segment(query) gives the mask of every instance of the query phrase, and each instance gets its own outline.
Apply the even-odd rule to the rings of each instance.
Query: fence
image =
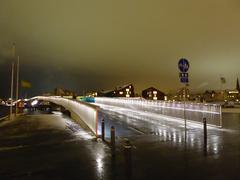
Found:
[[[207,124],[221,127],[222,125],[222,117],[221,106],[216,104],[193,103],[189,102],[184,103],[182,102],[158,101],[148,100],[136,98],[114,98],[96,97],[95,100],[96,103],[103,104],[120,107],[127,108],[134,110],[144,111],[147,112],[159,114],[167,116],[179,118],[184,119],[184,108],[185,110],[185,116],[187,120],[193,121],[201,123],[204,117],[207,118]]]

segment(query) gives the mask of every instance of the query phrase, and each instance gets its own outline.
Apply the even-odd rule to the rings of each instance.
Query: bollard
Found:
[[[131,155],[132,147],[129,140],[127,139],[126,138],[124,145],[124,153],[127,166],[128,165],[131,163]]]
[[[204,133],[204,143],[206,146],[207,142],[207,123],[206,118],[203,119]]]
[[[132,171],[132,146],[129,140],[127,139],[125,139],[124,145],[124,149],[125,165],[127,177],[131,177]]]
[[[103,118],[102,121],[102,141],[105,141],[105,123]]]
[[[207,122],[206,118],[203,118],[203,122],[204,136],[204,152],[206,155],[207,151]]]
[[[114,126],[111,126],[111,145],[112,151],[112,155],[115,156],[115,130]]]

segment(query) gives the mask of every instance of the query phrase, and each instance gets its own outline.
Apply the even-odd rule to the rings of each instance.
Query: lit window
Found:
[[[167,96],[164,96],[164,100],[167,101]]]
[[[124,93],[121,91],[118,93],[121,95]]]

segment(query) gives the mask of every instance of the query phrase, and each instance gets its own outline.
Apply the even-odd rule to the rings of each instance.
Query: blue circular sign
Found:
[[[178,63],[178,67],[181,72],[186,73],[188,71],[189,67],[189,63],[187,59],[183,58],[181,58]]]

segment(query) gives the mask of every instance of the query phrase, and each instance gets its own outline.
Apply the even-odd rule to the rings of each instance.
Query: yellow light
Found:
[[[164,96],[164,100],[167,101],[167,96]]]

